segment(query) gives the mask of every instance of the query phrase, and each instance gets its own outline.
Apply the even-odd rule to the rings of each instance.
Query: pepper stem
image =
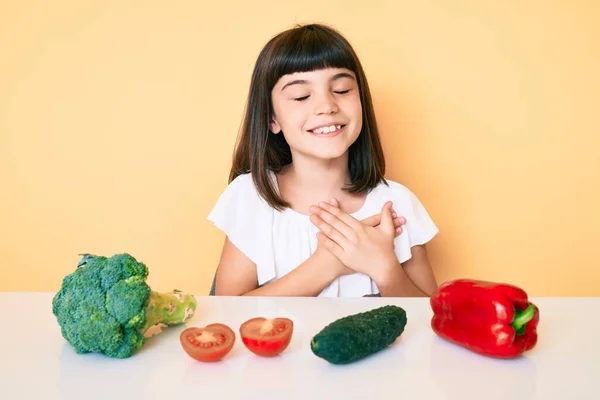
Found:
[[[517,335],[522,335],[525,330],[525,325],[534,317],[535,311],[534,305],[530,303],[528,307],[524,310],[517,310],[512,325],[516,331]]]

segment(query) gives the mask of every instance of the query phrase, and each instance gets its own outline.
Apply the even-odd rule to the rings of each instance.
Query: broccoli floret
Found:
[[[148,271],[146,265],[125,252],[108,257],[84,254],[75,271],[64,277],[60,291],[53,297],[52,310],[61,328],[62,335],[73,347],[77,353],[100,353],[117,358],[127,358],[144,345],[145,339],[153,329],[185,323],[195,312],[197,303],[194,296],[175,290],[169,293],[159,293],[152,291],[146,282]]]

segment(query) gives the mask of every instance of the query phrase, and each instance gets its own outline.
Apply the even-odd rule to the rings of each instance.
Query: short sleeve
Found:
[[[269,247],[272,242],[272,233],[271,229],[273,214],[272,210],[264,200],[258,194],[250,174],[244,174],[237,177],[231,182],[220,196],[207,217],[218,228],[226,234],[229,240],[257,266],[258,283],[262,284],[276,277],[272,246]]]
[[[422,203],[414,193],[404,186],[395,182],[390,182],[390,198],[393,202],[393,207],[399,216],[404,216],[406,220],[403,233],[395,239],[395,251],[401,263],[406,261],[412,257],[411,248],[416,245],[423,245],[433,239],[439,230]]]

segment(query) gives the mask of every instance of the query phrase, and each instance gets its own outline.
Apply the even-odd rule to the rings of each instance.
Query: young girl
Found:
[[[288,30],[272,38],[260,53],[252,75],[245,117],[235,152],[228,186],[207,218],[227,235],[216,274],[216,295],[303,296],[357,297],[362,296],[428,296],[438,287],[423,246],[439,231],[414,194],[401,184],[384,179],[385,163],[367,79],[353,48],[338,32],[326,26],[313,24]]]

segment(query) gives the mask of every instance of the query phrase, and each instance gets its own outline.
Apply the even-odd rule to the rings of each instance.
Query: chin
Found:
[[[311,154],[311,156],[317,159],[324,160],[334,160],[342,157],[346,155],[348,148],[346,147],[347,148],[339,149],[332,149],[328,152],[327,149],[320,149],[321,151],[314,153]]]
[[[341,158],[347,156],[350,147],[354,140],[348,140],[348,138],[343,138],[339,137],[337,138],[327,139],[323,140],[321,139],[317,142],[312,141],[307,143],[302,143],[302,146],[297,148],[295,152],[309,158],[322,161],[329,161]]]

